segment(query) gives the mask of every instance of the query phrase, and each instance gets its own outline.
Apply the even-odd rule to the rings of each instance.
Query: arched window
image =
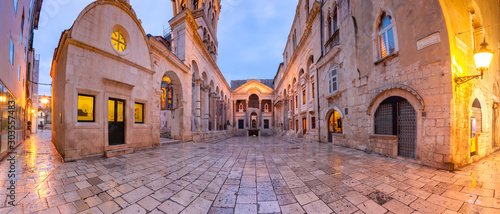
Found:
[[[243,105],[241,102],[239,105],[239,112],[243,112]]]
[[[264,107],[264,112],[269,112],[269,107],[267,103],[266,103]]]
[[[394,24],[393,20],[391,16],[383,12],[380,18],[377,30],[378,30],[378,35],[377,42],[379,50],[378,49],[379,59],[380,59],[384,58],[396,52],[396,49]]]

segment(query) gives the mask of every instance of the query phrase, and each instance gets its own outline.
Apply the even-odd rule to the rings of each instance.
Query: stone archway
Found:
[[[183,114],[183,102],[182,104],[183,97],[181,81],[175,72],[171,71],[166,71],[163,76],[160,85],[161,92],[162,92],[160,100],[160,137],[163,138],[182,139],[183,127],[183,120],[181,119]],[[179,125],[172,125],[177,124]]]

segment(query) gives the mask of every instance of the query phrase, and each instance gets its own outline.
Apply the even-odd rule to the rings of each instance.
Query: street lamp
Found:
[[[480,44],[480,46],[479,50],[474,52],[474,58],[477,70],[478,70],[482,73],[479,75],[475,75],[459,77],[455,77],[455,81],[458,86],[464,83],[473,79],[483,78],[484,72],[484,71],[488,70],[493,54],[493,52],[487,48],[488,44],[484,39],[483,43]]]
[[[49,99],[44,95],[40,100],[40,102],[45,106],[48,102],[49,104]]]

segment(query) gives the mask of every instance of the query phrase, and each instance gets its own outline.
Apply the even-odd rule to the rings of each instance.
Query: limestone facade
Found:
[[[232,120],[234,121],[233,126],[233,135],[243,136],[248,135],[259,135],[269,136],[274,134],[274,120],[273,113],[274,115],[273,107],[275,95],[271,84],[273,80],[257,80],[253,79],[251,80],[243,81],[245,84],[238,84],[238,81],[232,81],[231,85],[234,90],[233,93],[233,113],[234,117]]]
[[[30,135],[30,130],[36,130],[37,96],[33,94],[37,88],[38,80],[34,80],[35,58],[35,51],[33,47],[34,30],[38,29],[38,24],[42,1],[40,0],[16,0],[14,1],[0,1],[0,45],[1,49],[0,54],[0,116],[1,129],[0,132],[0,159],[6,156],[12,150],[9,144],[9,139],[15,138],[15,147],[24,141],[26,137]],[[9,109],[9,101],[16,110],[10,114]],[[9,137],[8,131],[14,131],[13,135]],[[31,128],[27,125],[32,122]],[[15,126],[9,129],[10,124]],[[15,118],[9,120],[9,116]]]
[[[317,1],[299,0],[295,17],[279,69],[275,78],[276,110],[276,131],[290,138],[302,138],[346,146],[440,168],[451,169],[472,162],[493,152],[500,146],[499,135],[499,68],[500,28],[495,24],[500,18],[500,5],[495,1],[476,0],[464,2],[436,1],[339,1],[332,0]],[[475,67],[473,53],[485,39],[494,54],[490,67],[483,77],[459,85],[455,78],[480,73]],[[477,138],[471,139],[472,120],[477,122]]]
[[[169,21],[172,29],[171,34],[156,37],[145,33],[129,2],[120,0],[99,0],[90,4],[82,11],[69,30],[64,31],[54,55],[51,74],[54,83],[53,88],[52,141],[65,160],[73,160],[96,156],[124,154],[158,145],[160,141],[162,118],[173,124],[169,132],[171,138],[184,141],[197,140],[217,136],[228,127],[224,125],[227,118],[231,118],[230,110],[231,90],[218,68],[216,61],[216,24],[220,10],[220,1],[212,1],[208,3],[185,1],[174,1],[174,17]],[[162,111],[165,99],[161,99],[169,92],[169,108]],[[204,39],[205,27],[210,33],[210,39]],[[211,23],[206,25],[209,16]]]

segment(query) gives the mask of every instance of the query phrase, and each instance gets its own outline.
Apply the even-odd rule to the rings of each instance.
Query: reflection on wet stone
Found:
[[[408,213],[417,211],[422,213],[446,210],[457,212],[493,212],[498,211],[500,185],[496,179],[499,175],[500,154],[493,154],[479,164],[473,164],[455,172],[441,171],[395,159],[390,159],[356,150],[320,143],[289,143],[273,137],[246,137],[232,138],[216,144],[184,143],[159,147],[122,156],[107,158],[96,158],[63,163],[50,141],[50,132],[42,132],[18,147],[20,168],[18,176],[22,178],[17,188],[22,206],[3,208],[16,213],[31,212],[72,213],[83,212],[108,213],[113,212],[196,213],[274,212],[291,213],[317,212],[322,213],[349,213],[372,210]],[[5,169],[8,165],[3,161],[0,166]],[[4,184],[8,178],[2,177]],[[0,195],[0,199],[5,202],[5,198]]]

